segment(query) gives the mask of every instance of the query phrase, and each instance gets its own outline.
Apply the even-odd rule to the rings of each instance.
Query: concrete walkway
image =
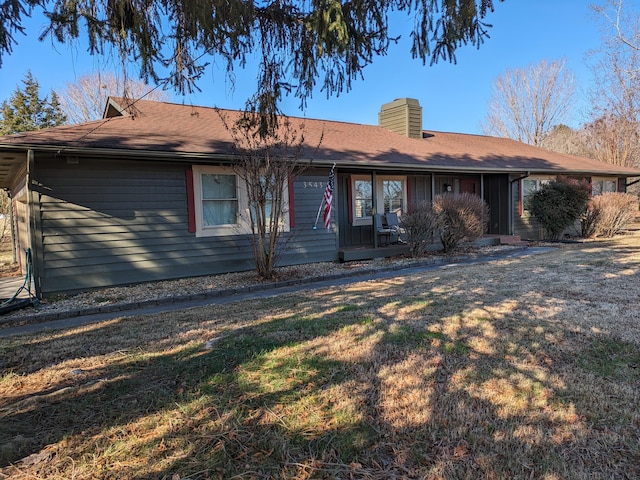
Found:
[[[18,289],[23,286],[24,282],[24,275],[19,277],[14,277],[0,278],[0,299],[11,299]],[[26,290],[22,290],[18,296],[18,298],[27,298],[28,294]]]
[[[417,274],[425,272],[493,262],[511,258],[519,258],[553,251],[556,247],[530,247],[484,256],[476,256],[449,261],[445,260],[436,264],[425,264],[399,268],[390,268],[358,273],[346,273],[338,277],[312,279],[283,286],[276,284],[269,288],[253,288],[249,287],[232,294],[219,295],[214,292],[197,299],[170,299],[141,307],[140,304],[120,305],[113,311],[87,314],[82,311],[68,312],[64,318],[0,329],[0,338],[60,329],[71,328],[112,319],[143,315],[156,314],[210,305],[217,305],[232,302],[277,296],[328,287],[332,287],[365,281]]]

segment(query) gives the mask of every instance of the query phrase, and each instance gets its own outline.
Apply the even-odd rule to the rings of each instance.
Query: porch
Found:
[[[352,247],[344,248],[339,251],[339,258],[340,262],[344,262],[362,260],[366,260],[376,258],[380,258],[391,257],[409,254],[409,247],[405,244],[391,244],[393,245],[380,246],[376,248],[369,246]]]
[[[339,261],[343,262],[374,259],[375,258],[385,258],[403,255],[409,255],[409,249],[408,244],[393,244],[375,247],[371,246],[349,247],[339,249]],[[528,242],[521,240],[520,236],[510,235],[494,235],[488,234],[470,244],[474,246],[508,245],[519,246],[529,246]],[[443,247],[438,243],[434,243],[426,250],[431,251],[438,251]]]

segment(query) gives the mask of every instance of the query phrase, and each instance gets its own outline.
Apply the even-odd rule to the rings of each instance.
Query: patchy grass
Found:
[[[103,479],[307,478],[576,479],[640,478],[640,317],[636,308],[640,292],[640,236],[623,236],[610,241],[563,246],[549,254],[355,284],[280,297],[106,322],[75,329],[0,340],[0,478]]]

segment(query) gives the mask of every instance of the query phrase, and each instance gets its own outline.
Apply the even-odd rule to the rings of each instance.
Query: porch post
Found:
[[[376,229],[375,220],[375,216],[377,213],[377,202],[376,179],[376,175],[375,171],[371,173],[372,195],[372,229],[371,229],[373,237],[373,242],[374,248],[378,248],[378,237]]]
[[[435,197],[435,174],[433,173],[432,172],[430,176],[431,178],[431,183],[430,202],[434,202],[433,201]]]
[[[12,256],[13,263],[20,262],[19,254],[19,250],[17,247],[18,242],[17,239],[16,223],[17,217],[15,210],[16,208],[15,202],[17,201],[10,195],[13,193],[11,190],[7,190],[7,194],[9,198],[10,205],[9,212],[10,217],[11,237],[13,257]]]
[[[40,262],[42,258],[42,254],[40,250],[42,246],[42,242],[38,241],[41,236],[39,217],[39,204],[38,193],[33,190],[32,178],[35,167],[35,152],[30,149],[27,153],[27,168],[25,185],[27,198],[26,206],[27,228],[27,233],[29,244],[28,248],[31,248],[32,270],[32,279],[36,297],[41,299],[41,293]]]

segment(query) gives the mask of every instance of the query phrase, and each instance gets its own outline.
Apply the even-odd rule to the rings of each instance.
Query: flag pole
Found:
[[[325,201],[324,197],[324,193],[322,198],[321,203],[318,210],[314,226],[313,225],[313,230],[317,230],[317,225],[321,211]]]

